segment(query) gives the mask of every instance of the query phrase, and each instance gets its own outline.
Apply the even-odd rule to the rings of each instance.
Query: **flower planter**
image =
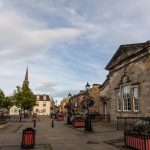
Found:
[[[75,128],[84,127],[85,126],[85,122],[83,121],[73,121],[73,125]]]
[[[57,121],[64,121],[64,116],[58,116],[57,119]]]
[[[124,137],[125,145],[139,150],[150,150],[150,136],[142,135],[140,135],[129,133],[125,131],[124,133]]]

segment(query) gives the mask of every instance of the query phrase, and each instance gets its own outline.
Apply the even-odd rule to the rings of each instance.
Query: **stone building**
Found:
[[[100,88],[100,97],[102,105],[102,113],[109,114],[110,114],[110,119],[112,120],[116,120],[117,116],[126,117],[135,117],[140,116],[145,117],[150,116],[150,41],[148,41],[144,43],[130,44],[126,45],[121,45],[116,52],[110,61],[107,65],[105,69],[109,71],[107,78]]]
[[[92,84],[94,85],[90,88],[89,92],[90,90],[90,95],[93,99],[94,100],[94,104],[90,109],[91,112],[94,113],[98,113],[96,114],[100,113],[100,104],[101,106],[100,99],[100,88],[99,90],[100,84]]]
[[[94,105],[90,108],[90,112],[93,113],[98,113],[100,112],[100,108],[99,104],[100,106],[100,100],[99,102],[100,98],[99,90],[100,84],[93,84],[93,85],[89,90],[89,96],[90,96],[92,97],[94,101]],[[70,99],[71,102],[73,103],[75,107],[79,107],[80,106],[80,102],[85,99],[85,98],[87,94],[88,93],[84,90],[82,90],[77,94],[73,95]]]
[[[66,113],[66,109],[63,107],[67,104],[65,103],[68,103],[68,98],[63,98],[63,99],[60,103],[60,112],[65,113]]]

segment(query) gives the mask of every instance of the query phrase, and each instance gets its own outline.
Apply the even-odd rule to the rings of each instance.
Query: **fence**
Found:
[[[110,120],[110,115],[108,114],[90,114],[92,121],[101,121],[105,120],[109,122]]]
[[[6,123],[9,119],[10,121],[10,116],[0,116],[0,124],[2,123]]]
[[[150,125],[150,117],[117,117],[117,130],[126,130],[132,127],[139,121],[145,121],[149,123]]]

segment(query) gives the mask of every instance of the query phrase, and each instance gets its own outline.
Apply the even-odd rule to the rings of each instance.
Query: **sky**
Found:
[[[16,88],[16,86],[22,86],[27,65],[29,69],[29,77],[30,87],[35,94],[51,94],[54,98],[56,100],[60,101],[63,97],[67,97],[68,93],[74,94],[84,89],[87,82],[91,85],[95,83],[102,84],[106,78],[108,72],[104,69],[120,45],[125,44],[140,43],[145,42],[150,39],[150,8],[149,10],[150,0],[68,0],[0,0],[0,89],[2,89],[6,95],[11,95]]]

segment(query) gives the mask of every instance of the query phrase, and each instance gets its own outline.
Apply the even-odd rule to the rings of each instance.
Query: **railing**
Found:
[[[90,114],[92,121],[101,121],[105,120],[109,122],[110,120],[110,115],[108,114]]]
[[[10,120],[10,116],[9,115],[7,116],[0,116],[0,121],[5,121]]]
[[[150,117],[117,117],[117,125],[116,126],[117,130],[125,130],[129,129],[134,126],[137,122],[141,120],[142,121],[148,122],[150,125]]]

